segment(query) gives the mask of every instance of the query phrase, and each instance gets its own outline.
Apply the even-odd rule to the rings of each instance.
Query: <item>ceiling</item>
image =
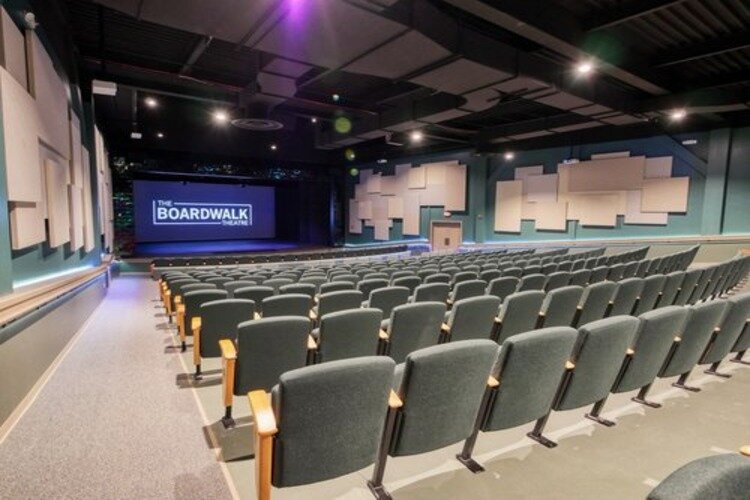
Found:
[[[178,4],[157,0],[63,0],[83,74],[120,84],[116,98],[96,96],[97,115],[111,141],[127,148],[133,128],[145,133],[137,147],[206,151],[314,162],[344,162],[344,151],[353,149],[358,159],[391,158],[419,149],[439,150],[470,147],[486,151],[529,147],[551,141],[576,141],[614,136],[631,130],[668,131],[750,122],[750,4],[745,0],[273,0],[181,0]],[[285,126],[278,132],[250,132],[233,128],[219,129],[209,120],[213,109],[228,109],[234,117],[244,114],[277,120]],[[581,77],[574,68],[584,60],[593,63],[593,73]],[[159,97],[160,108],[150,110],[142,104],[145,96]],[[409,132],[419,129],[425,137],[420,145],[410,145]],[[669,119],[674,109],[686,109],[687,117],[678,124]]]

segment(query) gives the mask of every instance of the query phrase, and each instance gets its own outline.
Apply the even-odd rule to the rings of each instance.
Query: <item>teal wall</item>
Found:
[[[91,154],[90,162],[92,184],[91,188],[95,225],[96,247],[87,253],[82,250],[72,252],[67,245],[51,249],[46,243],[15,251],[10,250],[9,213],[7,195],[4,146],[0,133],[0,145],[3,149],[0,155],[0,210],[0,226],[6,230],[0,232],[0,294],[10,292],[14,288],[35,280],[83,267],[91,267],[100,264],[101,247],[98,243],[99,228],[97,191],[94,187],[96,175],[93,139],[93,116],[90,105],[84,105],[78,97],[80,93],[77,85],[71,85],[71,110],[80,118],[83,144]],[[53,46],[44,30],[43,25],[37,28],[37,33],[56,66],[63,80],[67,82],[75,81],[75,75],[69,75],[63,70],[59,51],[71,48]],[[28,2],[20,1],[7,1],[3,4],[14,19],[27,7]],[[13,125],[3,123],[0,116],[0,127]],[[73,54],[66,54],[69,61]]]
[[[418,164],[433,161],[457,159],[468,165],[467,200],[467,212],[455,213],[453,218],[464,222],[464,242],[518,242],[560,240],[646,238],[750,233],[750,167],[750,128],[738,128],[688,134],[673,137],[665,135],[638,139],[533,150],[516,152],[514,160],[506,161],[499,154],[475,156],[467,152],[406,157],[388,163],[393,164],[409,163]],[[533,221],[523,221],[521,233],[494,233],[495,182],[513,179],[515,167],[543,164],[545,173],[555,173],[559,163],[568,158],[589,159],[591,154],[630,150],[631,155],[644,155],[648,157],[673,156],[673,176],[690,176],[690,185],[687,214],[670,214],[667,226],[635,225],[625,224],[620,215],[615,228],[582,227],[577,221],[569,221],[567,231],[536,231]],[[430,220],[443,218],[441,208],[422,208],[421,238],[427,238]],[[373,228],[364,228],[362,235],[346,235],[347,243],[373,243]],[[401,240],[401,221],[395,221],[390,240]],[[356,176],[348,179],[348,198],[352,197]],[[387,174],[393,171],[366,163],[359,169],[374,168]],[[683,146],[681,141],[688,138],[697,140],[697,145]]]

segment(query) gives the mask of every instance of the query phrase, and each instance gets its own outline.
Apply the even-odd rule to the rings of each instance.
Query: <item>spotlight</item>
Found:
[[[316,117],[312,117],[311,119],[311,123],[315,124],[318,121]]]
[[[271,144],[270,147],[271,151],[276,151],[277,149],[277,145],[275,144]]]
[[[680,121],[684,119],[686,117],[687,113],[684,109],[676,109],[671,112],[669,116],[672,121]]]
[[[503,158],[507,161],[513,160],[515,156],[513,152],[509,151],[508,151],[504,153]]]
[[[223,124],[227,123],[229,120],[229,115],[226,111],[222,110],[217,110],[213,112],[213,118],[216,123]]]
[[[593,63],[589,61],[583,61],[578,64],[575,69],[577,73],[581,75],[585,75],[589,74],[593,71],[594,67]]]
[[[350,161],[354,161],[356,158],[356,154],[354,150],[350,148],[349,148],[345,150],[345,155],[346,159]]]
[[[164,134],[161,132],[157,132],[156,136],[160,139],[164,138]]]
[[[155,108],[158,106],[158,102],[155,98],[151,97],[147,97],[144,101],[145,105],[150,108]]]
[[[378,159],[377,162],[379,164],[385,164],[387,163],[387,159],[381,158],[382,159]]]
[[[340,99],[340,95],[336,93],[332,94],[332,99],[334,102],[338,102]]]
[[[416,130],[411,132],[410,136],[410,140],[415,143],[419,143],[423,140],[424,136],[422,132],[418,130]]]

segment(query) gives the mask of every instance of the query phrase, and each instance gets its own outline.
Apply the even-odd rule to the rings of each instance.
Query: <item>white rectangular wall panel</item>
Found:
[[[84,246],[85,241],[84,234],[83,199],[82,188],[74,185],[68,185],[68,198],[70,218],[70,246],[72,250],[77,250]]]
[[[0,67],[0,104],[2,108],[3,137],[8,200],[12,201],[27,202],[41,202],[43,196],[41,171],[39,165],[39,151],[37,119],[34,100],[20,84],[4,69]]]
[[[591,160],[602,159],[620,158],[625,157],[630,157],[630,151],[622,151],[620,152],[603,153],[595,154],[591,154]]]
[[[388,217],[392,219],[395,218],[404,218],[404,205],[403,198],[399,197],[392,197],[388,199]]]
[[[12,20],[5,9],[3,8],[1,12],[0,26],[2,45],[2,50],[0,50],[1,64],[23,88],[28,88],[25,41],[24,35],[18,28]]]
[[[643,182],[645,166],[645,157],[639,156],[586,161],[571,165],[568,189],[572,192],[613,191],[620,191],[640,189]]]
[[[358,207],[359,203],[355,200],[349,200],[349,232],[352,234],[362,234],[362,220],[358,216]]]
[[[367,180],[367,193],[371,194],[376,193],[381,193],[381,174],[371,174]]]
[[[364,201],[360,201],[358,205],[358,217],[361,219],[372,219],[373,215],[372,207],[372,203],[369,199]]]
[[[543,165],[537,165],[535,166],[517,167],[514,171],[514,180],[525,180],[529,176],[543,175]]]
[[[418,193],[406,193],[404,196],[404,212],[402,233],[405,235],[420,235],[420,201]]]
[[[558,174],[550,174],[548,175],[538,175],[526,177],[523,182],[523,191],[526,202],[557,202],[557,198]]]
[[[627,210],[625,214],[624,221],[625,224],[665,225],[668,223],[668,213],[659,213],[655,212],[651,213],[646,213],[641,211],[641,205],[642,191],[637,190],[627,192]]]
[[[71,113],[70,126],[70,146],[71,150],[70,163],[70,183],[79,187],[83,187],[83,167],[81,157],[81,138],[80,123],[79,119],[75,113]]]
[[[426,169],[426,182],[428,189],[430,185],[442,186],[446,186],[446,175],[447,167],[446,163],[437,163],[425,164],[421,167]]]
[[[673,178],[657,178],[644,180],[641,201],[641,210],[644,212],[672,212],[683,213],[687,212],[687,207],[689,191],[689,177],[677,177]]]
[[[386,241],[390,239],[388,221],[380,220],[375,222],[374,229],[374,240]]]
[[[68,106],[68,95],[65,84],[60,78],[55,69],[51,59],[36,34],[27,37],[27,51],[29,59],[29,86],[36,100],[39,117],[39,133],[40,139],[66,159],[70,159],[70,152]]]
[[[30,202],[10,202],[10,209],[9,218],[10,224],[11,244],[12,250],[17,250],[21,249],[44,242],[46,237],[45,231],[44,215],[40,205]]]
[[[44,165],[46,186],[47,215],[49,230],[49,235],[48,240],[51,247],[57,247],[69,241],[70,241],[70,218],[66,177],[67,169],[64,165],[47,158]]]
[[[426,186],[426,169],[423,165],[419,167],[414,167],[409,169],[409,173],[408,186],[409,189],[424,189]]]
[[[672,167],[673,157],[669,156],[664,157],[660,157],[646,158],[645,171],[645,178],[667,178],[672,176]]]
[[[84,250],[88,252],[94,249],[96,245],[95,239],[94,216],[92,194],[93,185],[91,181],[90,158],[90,153],[86,148],[82,147],[82,161],[83,183],[83,192],[82,190],[83,202],[84,234]]]
[[[546,201],[535,203],[536,207],[535,226],[537,230],[558,231],[563,231],[567,230],[567,202]]]
[[[573,204],[569,205],[568,217],[572,219],[577,219],[581,225],[588,226],[615,227],[617,219],[617,209],[619,201],[619,195],[615,193],[613,194],[593,194],[576,196]]]
[[[355,199],[359,201],[363,201],[365,200],[367,196],[367,192],[366,191],[367,187],[364,183],[363,185],[361,182],[354,186],[355,192]]]
[[[444,208],[448,211],[466,211],[466,195],[467,173],[467,166],[462,164],[455,164],[446,166],[446,178]]]
[[[395,176],[385,176],[385,175],[380,178],[381,190],[380,194],[383,196],[395,196],[398,192],[398,178]]]
[[[521,232],[521,213],[523,193],[523,182],[520,180],[502,181],[496,183],[495,212],[495,223],[494,227],[495,231],[506,232]]]

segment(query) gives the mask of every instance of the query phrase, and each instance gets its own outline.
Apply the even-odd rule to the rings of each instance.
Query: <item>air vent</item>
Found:
[[[259,118],[240,118],[232,120],[232,126],[247,130],[263,132],[279,130],[283,128],[283,124],[275,120]]]

